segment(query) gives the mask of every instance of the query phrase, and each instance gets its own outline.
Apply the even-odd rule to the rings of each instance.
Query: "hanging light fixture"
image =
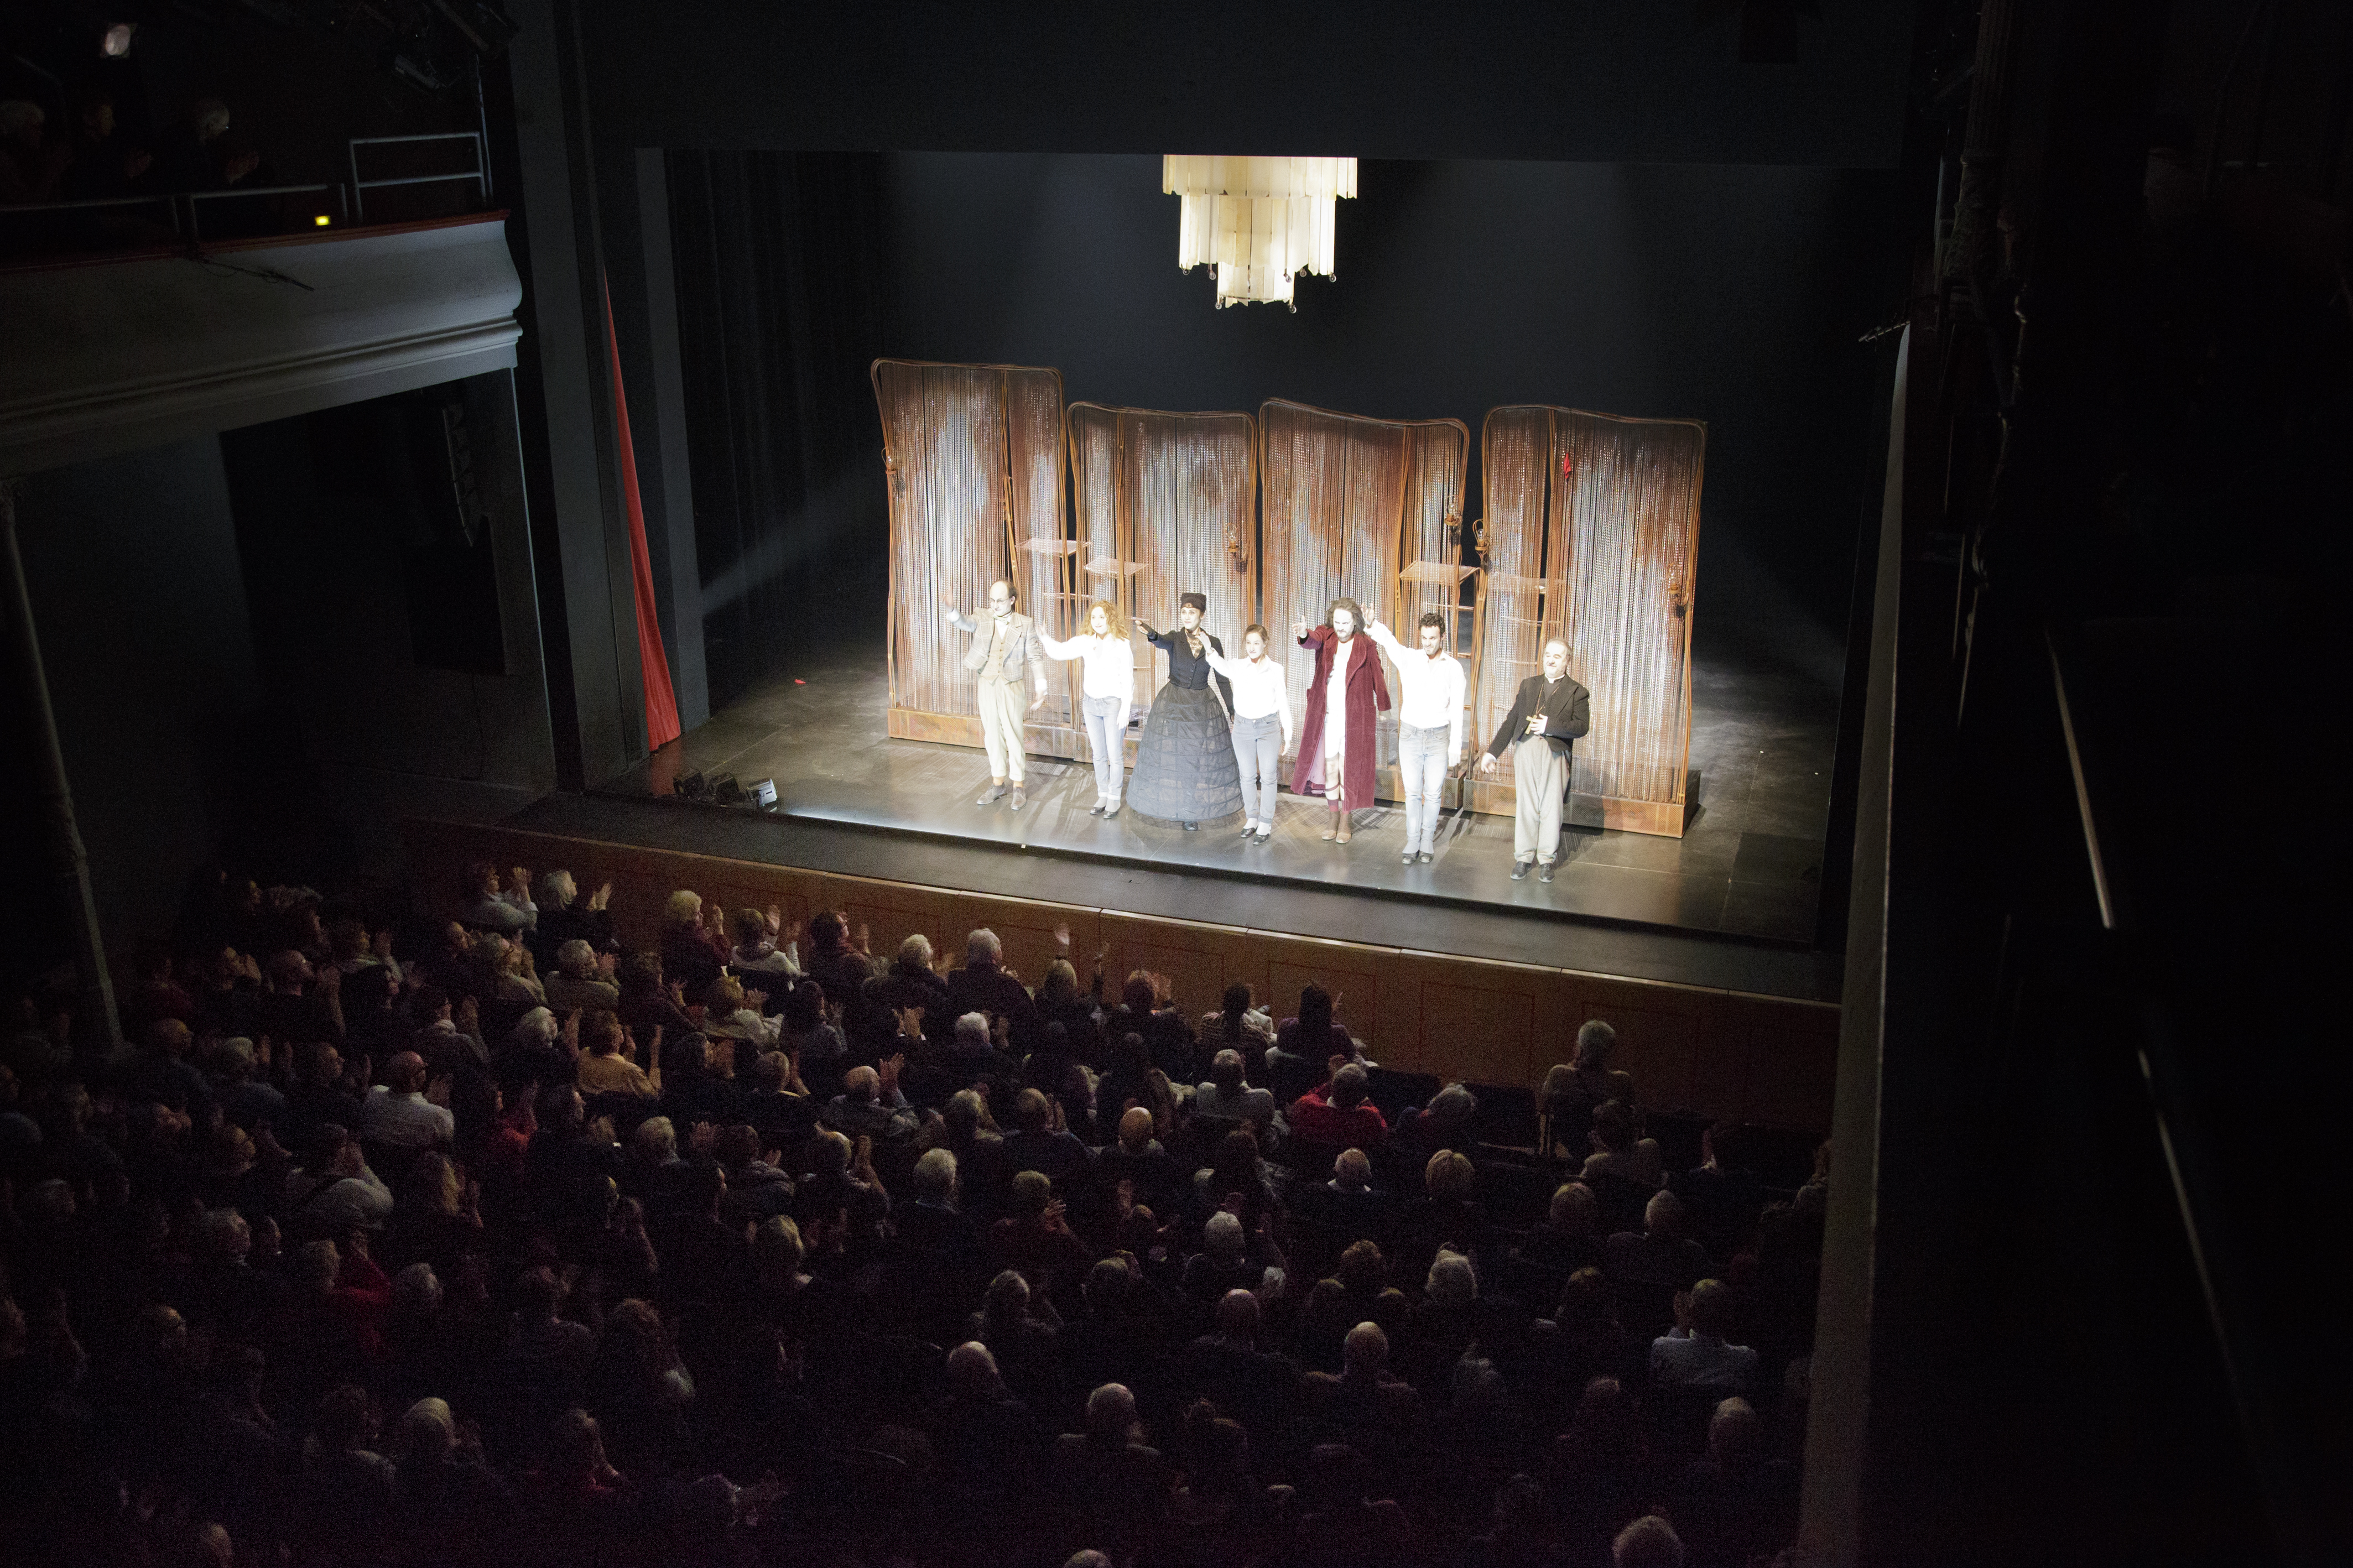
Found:
[[[1335,200],[1356,196],[1357,162],[1356,158],[1165,155],[1164,193],[1180,196],[1179,268],[1215,267],[1217,307],[1240,302],[1293,302],[1293,278],[1303,270],[1333,277]]]

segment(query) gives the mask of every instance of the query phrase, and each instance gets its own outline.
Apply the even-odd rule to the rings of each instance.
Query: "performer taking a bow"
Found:
[[[1208,662],[1208,655],[1225,651],[1217,638],[1199,628],[1208,603],[1203,594],[1180,593],[1179,628],[1166,634],[1137,622],[1147,641],[1169,656],[1169,680],[1155,696],[1145,721],[1129,796],[1130,804],[1144,815],[1181,823],[1190,832],[1202,821],[1219,819],[1241,810],[1243,801],[1230,734],[1230,700]]]
[[[1512,746],[1516,805],[1513,879],[1525,879],[1532,863],[1539,867],[1539,880],[1552,882],[1561,834],[1563,806],[1569,784],[1571,743],[1589,729],[1588,692],[1567,676],[1568,648],[1556,637],[1545,645],[1541,672],[1522,681],[1513,705],[1477,766],[1481,775],[1491,774],[1506,744]]]
[[[1343,596],[1331,602],[1324,625],[1310,627],[1303,618],[1294,628],[1299,646],[1314,650],[1315,665],[1308,689],[1293,783],[1297,794],[1324,794],[1334,815],[1320,837],[1344,845],[1353,839],[1352,810],[1374,802],[1377,763],[1377,711],[1391,707],[1382,659],[1370,639],[1357,636],[1364,617],[1356,601]]]
[[[1134,652],[1121,610],[1108,601],[1096,600],[1089,609],[1085,632],[1065,642],[1040,631],[1037,639],[1048,657],[1062,661],[1082,660],[1082,698],[1081,712],[1092,755],[1098,796],[1089,815],[1109,817],[1119,815],[1124,772],[1124,734],[1134,693]]]
[[[1253,623],[1243,633],[1241,659],[1230,659],[1214,648],[1206,656],[1210,666],[1229,683],[1233,708],[1232,744],[1244,800],[1243,838],[1263,845],[1271,837],[1279,785],[1280,760],[1291,748],[1293,720],[1287,691],[1287,669],[1267,654],[1268,636],[1265,626]]]
[[[1008,778],[1013,795],[1008,808],[1018,811],[1026,804],[1022,689],[1025,668],[1034,677],[1036,695],[1028,709],[1041,708],[1048,695],[1045,673],[1030,617],[1016,612],[1012,585],[1000,580],[990,584],[987,616],[976,621],[959,613],[952,597],[943,595],[947,622],[957,630],[972,634],[973,642],[963,661],[965,668],[976,673],[977,705],[993,781],[976,805],[991,805],[1006,795]]]

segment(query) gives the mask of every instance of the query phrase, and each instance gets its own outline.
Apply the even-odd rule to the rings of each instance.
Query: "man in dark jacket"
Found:
[[[1567,676],[1568,649],[1565,642],[1554,638],[1544,647],[1542,672],[1522,681],[1514,704],[1477,766],[1481,775],[1492,774],[1504,748],[1511,745],[1516,801],[1513,879],[1525,879],[1532,864],[1537,866],[1540,881],[1552,882],[1561,834],[1563,808],[1569,784],[1571,743],[1589,730],[1588,692]]]

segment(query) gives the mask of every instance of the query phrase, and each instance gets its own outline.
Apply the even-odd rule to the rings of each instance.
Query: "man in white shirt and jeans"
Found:
[[[1278,795],[1280,758],[1291,750],[1293,725],[1287,692],[1288,673],[1282,663],[1267,657],[1268,634],[1264,626],[1254,623],[1246,628],[1242,639],[1243,658],[1234,660],[1210,648],[1204,656],[1212,669],[1228,679],[1232,689],[1232,741],[1244,799],[1243,839],[1263,844],[1271,839]]]
[[[1442,647],[1446,623],[1440,612],[1424,612],[1418,624],[1419,649],[1408,650],[1378,619],[1369,623],[1366,633],[1395,662],[1403,683],[1398,746],[1406,809],[1407,840],[1401,859],[1407,864],[1433,861],[1435,831],[1447,771],[1461,763],[1466,681],[1462,665]]]

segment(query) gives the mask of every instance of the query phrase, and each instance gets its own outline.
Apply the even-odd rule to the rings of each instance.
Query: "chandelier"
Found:
[[[1354,158],[1165,155],[1163,192],[1180,196],[1179,267],[1215,267],[1217,307],[1240,302],[1293,302],[1293,277],[1303,270],[1333,277],[1335,200],[1356,196],[1357,160]]]

